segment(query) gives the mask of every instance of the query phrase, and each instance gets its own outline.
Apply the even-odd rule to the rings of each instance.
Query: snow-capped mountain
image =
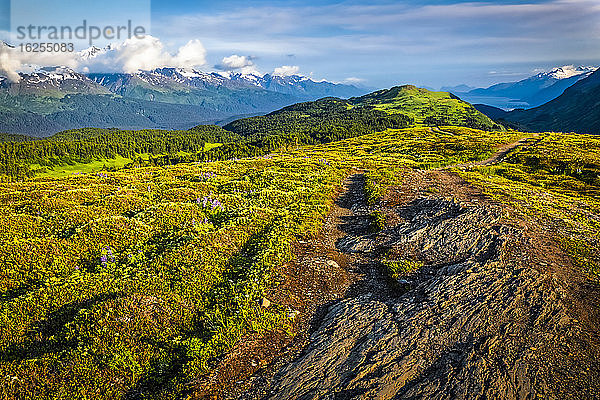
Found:
[[[251,74],[225,74],[186,68],[160,68],[150,71],[139,71],[133,74],[119,73],[80,73],[66,67],[45,67],[28,74],[21,73],[18,83],[0,78],[0,109],[7,110],[0,120],[0,131],[38,135],[44,135],[67,129],[93,125],[98,127],[179,129],[207,123],[230,119],[235,116],[264,114],[292,104],[328,96],[349,97],[363,93],[360,89],[347,85],[341,85],[328,82],[316,82],[306,77],[296,76],[283,77],[267,75],[262,76]],[[93,58],[106,49],[89,48],[78,56]],[[22,121],[16,126],[9,121]]]
[[[581,79],[583,79],[588,76],[595,71],[598,67],[587,66],[583,66],[565,65],[567,66],[558,67],[554,68],[549,71],[540,73],[535,76],[541,78],[549,78],[559,80],[566,79],[577,76]]]
[[[102,54],[104,54],[112,48],[110,44],[107,47],[101,48],[94,46],[88,48],[80,51],[77,54],[81,60],[85,60],[86,61],[94,58]]]
[[[515,123],[529,131],[554,131],[586,133],[596,134],[600,133],[600,105],[597,101],[600,97],[600,69],[592,73],[586,74],[586,78],[578,80],[575,84],[565,90],[560,96],[548,103],[536,108],[527,110],[516,110],[506,113],[501,117],[506,120]]]
[[[352,85],[338,84],[326,81],[316,81],[308,77],[300,75],[296,75],[282,76],[270,74],[261,75],[255,74],[245,74],[232,72],[220,73],[232,81],[242,82],[257,86],[270,91],[292,95],[302,99],[311,100],[326,97],[335,97],[348,98],[358,96],[365,94],[367,90],[356,87]]]
[[[196,89],[211,91],[218,91],[224,88],[234,90],[250,90],[257,94],[260,90],[276,93],[275,97],[290,96],[289,103],[312,100],[324,97],[352,97],[364,94],[366,90],[354,86],[323,81],[316,81],[304,76],[298,75],[283,76],[267,74],[230,72],[205,72],[197,69],[165,67],[147,71],[139,71],[135,73],[90,73],[82,74],[65,67],[46,67],[29,74],[19,74],[24,81],[18,85],[9,85],[30,92],[35,92],[37,88],[44,90],[55,87],[59,92],[55,94],[60,96],[60,92],[85,94],[110,92],[124,96],[131,96],[148,100],[159,100],[171,102],[173,93],[177,93],[176,103],[195,103],[194,99],[184,99],[184,92],[192,92]],[[93,69],[94,59],[115,49],[109,45],[102,48],[95,46],[79,51],[76,55],[79,61]],[[260,95],[261,100],[269,96]]]
[[[505,109],[520,108],[529,108],[536,107],[549,101],[559,96],[568,88],[580,80],[589,76],[598,68],[590,66],[581,66],[565,65],[567,66],[557,67],[545,72],[542,72],[523,80],[516,82],[501,83],[485,88],[474,89],[466,93],[458,94],[462,99],[473,103],[481,103]]]
[[[19,73],[20,78],[19,82],[9,82],[5,79],[0,85],[7,89],[10,94],[17,95],[32,95],[56,97],[62,97],[66,94],[106,94],[110,93],[107,89],[99,85],[83,74],[77,72],[70,68],[63,66],[58,66],[54,67],[43,67],[29,74]]]
[[[350,85],[338,84],[325,81],[317,82],[307,77],[298,75],[285,76],[249,74],[245,74],[233,72],[204,72],[196,69],[186,68],[169,68],[165,67],[149,71],[139,71],[133,74],[89,74],[90,79],[108,88],[113,92],[122,94],[130,91],[132,85],[142,85],[148,89],[153,88],[162,90],[170,88],[180,90],[185,87],[190,88],[209,90],[224,88],[235,90],[250,89],[255,90],[260,89],[281,94],[292,96],[299,100],[313,100],[324,97],[339,97],[348,98],[364,94],[365,90]]]
[[[37,78],[40,82],[45,81],[53,81],[76,80],[85,80],[88,78],[84,75],[76,72],[72,69],[64,66],[57,66],[55,67],[44,67],[39,69],[34,73],[29,75],[21,74],[22,77],[29,77],[30,81],[34,78]]]
[[[65,94],[106,94],[111,93],[127,97],[143,98],[145,100],[155,100],[171,102],[168,97],[177,96],[178,100],[173,102],[195,104],[194,100],[184,98],[186,93],[192,95],[198,90],[214,92],[225,89],[237,91],[250,90],[253,94],[265,91],[276,97],[289,96],[288,103],[316,99],[329,96],[346,98],[364,94],[365,90],[354,86],[323,81],[318,82],[302,75],[280,76],[268,74],[262,75],[231,72],[204,72],[196,69],[163,67],[149,71],[140,71],[131,74],[123,73],[79,73],[68,67],[58,66],[41,68],[29,74],[20,73],[20,82],[11,84],[4,78],[0,79],[0,84],[10,87],[11,93],[50,95],[48,91],[54,91],[54,96],[60,97]],[[81,58],[92,58],[106,51],[105,48],[91,47],[79,53]]]
[[[305,77],[296,75],[283,77],[266,74],[262,76],[255,74],[204,72],[196,69],[163,67],[149,71],[139,71],[133,74],[117,73],[94,73],[86,75],[97,84],[120,96],[146,100],[180,104],[209,104],[219,110],[231,111],[240,109],[241,102],[243,111],[239,114],[248,114],[264,110],[273,111],[279,107],[303,101],[308,101],[326,97],[341,97],[348,98],[364,94],[364,90],[350,85],[337,84],[325,81],[317,82]]]

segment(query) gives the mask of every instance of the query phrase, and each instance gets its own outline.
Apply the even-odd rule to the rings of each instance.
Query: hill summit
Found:
[[[349,103],[356,106],[369,106],[390,114],[401,113],[412,117],[416,123],[427,125],[441,125],[464,126],[486,130],[498,130],[503,128],[469,104],[449,92],[436,92],[410,85],[403,85],[381,90],[362,96],[349,99]]]

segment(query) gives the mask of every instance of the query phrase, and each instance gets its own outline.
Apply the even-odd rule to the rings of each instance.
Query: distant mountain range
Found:
[[[462,90],[458,87],[448,90],[464,100],[474,104],[480,103],[507,110],[518,108],[532,108],[543,104],[561,95],[566,89],[582,79],[586,78],[595,71],[597,67],[578,66],[564,66],[555,68],[547,72],[540,73],[526,79],[516,82],[500,83],[489,87],[469,90]]]
[[[453,86],[442,86],[440,90],[442,91],[454,93],[464,93],[475,89],[477,88],[464,84],[459,84],[461,85]]]
[[[541,106],[525,110],[515,110],[507,112],[500,109],[487,106],[475,105],[478,110],[494,119],[522,130],[533,131],[558,131],[600,134],[600,70],[597,70],[585,78],[580,80],[564,91],[560,96]]]
[[[300,101],[307,101],[329,96],[350,97],[363,94],[367,91],[354,86],[314,80],[299,75],[283,76],[230,73],[207,73],[193,69],[163,68],[129,74],[122,73],[82,74],[65,67],[47,67],[30,74],[20,74],[20,82],[12,82],[0,76],[0,132],[46,136],[61,130],[90,126],[129,129],[149,128],[186,129],[199,124],[231,119],[235,116],[263,114]],[[104,50],[91,51],[89,58]]]

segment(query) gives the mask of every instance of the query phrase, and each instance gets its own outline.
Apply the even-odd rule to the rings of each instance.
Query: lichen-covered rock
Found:
[[[404,221],[377,234],[345,236],[337,245],[344,251],[361,254],[375,262],[380,257],[409,256],[424,263],[420,270],[406,279],[410,282],[408,291],[399,287],[390,295],[382,295],[375,290],[349,296],[330,305],[322,318],[318,321],[307,345],[293,361],[277,373],[268,391],[271,399],[532,399],[598,398],[600,393],[600,356],[596,339],[568,314],[564,291],[551,275],[532,268],[525,247],[527,239],[518,230],[498,224],[496,216],[487,207],[466,207],[438,198],[420,198],[395,211]]]

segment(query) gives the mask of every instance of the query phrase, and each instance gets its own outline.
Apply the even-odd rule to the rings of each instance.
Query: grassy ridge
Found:
[[[409,85],[378,91],[358,98],[350,99],[350,103],[355,106],[369,106],[389,114],[401,113],[410,117],[417,123],[431,126],[454,125],[486,130],[503,130],[502,126],[494,122],[489,118],[481,113],[468,103],[447,92],[435,92]]]
[[[576,261],[584,269],[600,277],[600,172],[600,137],[593,135],[586,135],[555,133],[544,133],[538,143],[515,151],[503,163],[490,167],[480,167],[470,171],[462,171],[461,175],[497,200],[513,205],[519,214],[518,218],[534,221],[536,225],[546,227],[562,244],[564,248]]]
[[[263,310],[257,305],[276,268],[291,257],[291,241],[316,233],[332,203],[334,189],[352,168],[370,168],[374,191],[389,183],[385,176],[399,178],[405,168],[427,168],[488,157],[496,145],[514,140],[514,134],[494,133],[450,127],[441,131],[419,128],[386,131],[322,145],[297,147],[289,152],[239,160],[137,168],[67,177],[62,179],[40,178],[28,181],[0,184],[0,297],[0,374],[7,383],[0,387],[1,398],[115,398],[130,396],[150,398],[178,398],[190,388],[187,384],[210,370],[216,357],[228,351],[245,332],[287,328],[289,311],[276,305]]]

